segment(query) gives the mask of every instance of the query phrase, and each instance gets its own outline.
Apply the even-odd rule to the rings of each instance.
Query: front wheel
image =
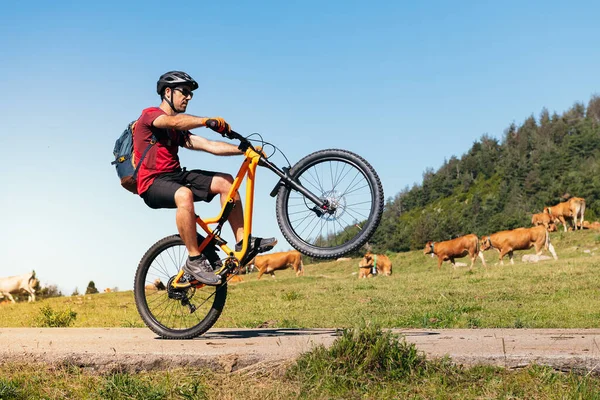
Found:
[[[357,249],[368,241],[379,224],[383,212],[384,196],[380,180],[372,166],[360,156],[345,150],[329,149],[313,153],[300,160],[289,172],[290,177],[321,199],[327,200],[332,210],[323,214],[314,203],[289,186],[283,185],[279,189],[277,199],[277,218],[279,226],[284,236],[293,247],[306,255],[317,258],[336,258]]]
[[[185,245],[179,235],[173,235],[160,240],[149,249],[141,260],[136,273],[134,284],[134,292],[135,304],[142,319],[148,328],[163,338],[172,339],[188,339],[196,337],[204,333],[216,323],[224,307],[227,295],[227,282],[217,286],[198,285],[180,289],[173,288],[171,284],[186,260],[188,255]]]

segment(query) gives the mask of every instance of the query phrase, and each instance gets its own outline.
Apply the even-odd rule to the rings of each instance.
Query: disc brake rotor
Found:
[[[341,218],[345,214],[346,204],[346,199],[342,194],[335,190],[331,190],[326,192],[321,195],[323,199],[327,200],[330,208],[335,211],[331,213],[324,213],[320,218],[330,221],[335,221]]]

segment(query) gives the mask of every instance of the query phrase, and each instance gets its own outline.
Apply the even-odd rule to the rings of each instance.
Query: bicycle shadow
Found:
[[[341,336],[343,330],[339,329],[309,329],[287,328],[258,328],[254,329],[249,329],[221,330],[217,331],[211,330],[196,339],[202,340],[227,339],[248,339],[266,337],[312,336],[320,335],[321,336]]]
[[[338,328],[327,329],[325,328],[306,329],[294,328],[274,328],[234,329],[220,328],[210,330],[206,333],[191,340],[205,340],[228,339],[248,339],[270,337],[314,336],[323,336],[338,337],[343,334],[344,329]],[[439,335],[439,332],[429,331],[412,331],[410,332],[396,332],[403,336],[420,336]],[[159,336],[157,339],[161,339]]]

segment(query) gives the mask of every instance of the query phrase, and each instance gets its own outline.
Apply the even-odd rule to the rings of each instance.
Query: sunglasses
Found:
[[[193,92],[187,88],[181,88],[177,87],[173,89],[176,90],[180,92],[184,97],[190,97],[190,99],[193,98]]]

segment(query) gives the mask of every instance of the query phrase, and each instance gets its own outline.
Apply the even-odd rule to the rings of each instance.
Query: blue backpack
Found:
[[[149,144],[143,153],[137,165],[134,159],[133,150],[133,136],[135,125],[137,121],[132,121],[127,127],[116,141],[113,153],[115,160],[110,164],[116,166],[117,175],[120,178],[121,186],[131,192],[137,195],[137,174],[138,170],[150,148],[155,144],[157,140],[154,134]]]

